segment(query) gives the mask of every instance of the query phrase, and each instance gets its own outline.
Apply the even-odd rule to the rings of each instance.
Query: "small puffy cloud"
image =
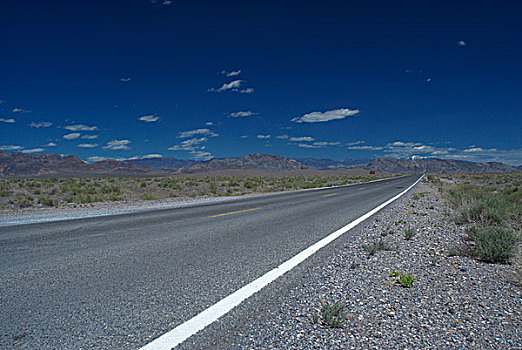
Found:
[[[304,115],[300,117],[293,118],[291,121],[298,123],[308,123],[325,122],[335,120],[343,119],[347,117],[354,116],[360,113],[358,109],[353,110],[346,108],[332,110],[324,112],[312,112]]]
[[[290,141],[295,142],[310,142],[316,140],[312,137],[308,136],[303,136],[301,137],[292,137],[288,140]]]
[[[361,146],[355,145],[357,146],[351,146],[347,147],[348,149],[353,150],[370,150],[372,151],[383,150],[383,147],[377,146],[367,146],[365,145]]]
[[[92,157],[88,157],[87,160],[89,162],[95,162],[102,161],[108,158],[100,156],[90,156]]]
[[[114,150],[128,150],[131,148],[127,145],[131,143],[131,141],[129,140],[113,140],[108,142],[107,143],[103,148],[105,149]]]
[[[320,142],[314,142],[313,145],[318,146],[322,146],[320,147],[327,146],[333,146],[340,145],[340,142],[337,141],[333,142],[326,142],[322,141]]]
[[[243,81],[238,79],[236,80],[234,80],[228,83],[224,83],[220,88],[216,89],[212,88],[207,91],[216,92],[223,92],[228,90],[232,90],[236,89],[236,90],[240,88]]]
[[[461,40],[456,43],[458,47],[465,47],[467,45],[466,41],[462,40]]]
[[[364,141],[360,140],[358,141],[346,143],[347,146],[353,146],[363,144],[366,142]]]
[[[290,137],[287,135],[279,135],[275,137],[278,139],[287,139]]]
[[[149,123],[151,122],[155,122],[160,120],[160,117],[155,114],[151,114],[153,115],[145,115],[140,117],[139,120],[142,121]]]
[[[178,138],[185,138],[192,137],[196,135],[204,135],[208,136],[213,137],[219,136],[219,134],[212,132],[210,129],[204,128],[200,129],[198,129],[180,132],[178,136]]]
[[[261,134],[257,135],[257,138],[260,139],[270,139],[271,137],[271,135],[264,135]]]
[[[35,148],[31,149],[25,149],[21,151],[22,153],[27,154],[34,153],[38,153],[44,151],[44,149],[42,148]]]
[[[98,127],[96,126],[89,126],[81,124],[75,124],[77,125],[73,125],[65,126],[64,129],[72,131],[91,131],[98,130]]]
[[[130,82],[131,82],[132,79],[129,77],[122,77],[124,78],[120,78],[120,81],[125,83]]]
[[[8,119],[0,118],[0,122],[9,123],[15,123],[15,120],[11,118]]]
[[[18,113],[23,114],[32,112],[30,110],[26,110],[22,108],[18,107],[16,107],[11,110],[12,113]]]
[[[53,142],[49,142],[48,144],[44,145],[44,147],[53,147],[57,146],[57,144]]]
[[[221,74],[226,75],[224,76],[231,77],[238,76],[241,72],[241,70],[233,71],[227,71],[223,70],[222,72],[221,70]]]
[[[223,92],[228,91],[237,92],[245,94],[250,94],[254,93],[254,89],[250,87],[246,88],[241,88],[242,84],[245,81],[238,79],[232,81],[231,82],[225,83],[219,88],[215,89],[216,88],[211,88],[206,91],[213,92]]]
[[[205,142],[209,139],[205,137],[200,137],[202,138],[197,138],[189,139],[182,141],[180,144],[169,147],[168,150],[172,150],[175,151],[180,150],[191,151],[201,147],[200,144]]]
[[[233,118],[237,118],[253,116],[257,114],[251,111],[238,111],[240,112],[236,112],[229,114],[229,117]]]
[[[140,158],[142,159],[153,159],[160,158],[164,157],[160,154],[147,154],[149,155],[145,155]]]
[[[98,135],[85,135],[81,136],[81,139],[97,139],[98,137]]]
[[[428,83],[432,81],[432,79],[428,77],[426,80],[427,83],[428,81]]]
[[[212,126],[215,124],[211,121],[207,122],[204,124],[207,126]]]
[[[94,148],[98,146],[98,144],[84,143],[82,144],[78,144],[77,147],[84,148]]]
[[[6,103],[8,101],[0,99],[0,104]]]
[[[191,151],[190,154],[191,154],[193,159],[198,160],[204,160],[204,161],[212,159],[214,157],[210,152],[206,151]]]
[[[63,138],[67,140],[71,140],[78,139],[80,137],[80,133],[70,133],[63,136]]]
[[[1,149],[5,151],[13,151],[20,150],[24,147],[16,145],[15,145],[2,145],[4,146],[0,146],[0,150]]]
[[[322,146],[319,146],[311,144],[306,144],[300,143],[296,145],[299,147],[313,149],[322,148]]]
[[[250,137],[247,135],[241,135],[240,138],[242,139],[246,139]]]
[[[44,121],[42,122],[31,122],[30,126],[34,128],[46,128],[51,126],[54,124],[51,122]]]

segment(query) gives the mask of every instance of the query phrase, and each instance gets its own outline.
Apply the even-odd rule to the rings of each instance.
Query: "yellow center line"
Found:
[[[337,193],[335,193],[331,194],[323,195],[323,197],[328,197],[337,195]]]
[[[359,188],[359,190],[363,190],[367,188],[364,187],[363,188]]]
[[[237,214],[246,212],[253,211],[261,209],[261,207],[257,207],[259,208],[255,208],[242,210],[231,212],[214,215],[208,217],[208,218],[212,218],[224,216],[229,215]]]

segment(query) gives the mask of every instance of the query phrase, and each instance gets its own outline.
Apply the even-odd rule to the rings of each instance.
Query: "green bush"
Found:
[[[332,304],[326,303],[322,306],[320,319],[321,323],[328,326],[332,328],[339,328],[343,326],[345,319],[346,321],[346,316],[345,305],[339,302]],[[314,318],[314,323],[317,323],[319,320],[318,316]]]
[[[386,251],[393,250],[393,248],[382,240],[378,241],[368,245],[363,245],[362,248],[370,255],[374,255],[379,251],[384,250]]]
[[[476,245],[475,248],[477,256],[484,261],[494,263],[508,263],[515,253],[515,245],[518,240],[518,238],[513,231],[499,227],[493,226],[485,226],[487,227],[474,228],[470,230],[469,235]]]
[[[411,227],[404,230],[405,239],[407,240],[411,240],[417,233],[417,231],[413,228]]]

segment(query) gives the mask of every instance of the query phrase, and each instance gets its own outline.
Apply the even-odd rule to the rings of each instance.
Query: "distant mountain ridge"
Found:
[[[89,164],[72,155],[63,156],[56,154],[39,153],[30,155],[18,152],[6,153],[0,149],[0,177],[78,176],[147,176],[175,174],[191,174],[225,170],[248,170],[252,169],[272,172],[310,170],[338,170],[358,168],[376,172],[397,174],[416,173],[486,172],[515,172],[522,171],[522,166],[515,167],[496,162],[482,163],[476,163],[457,160],[431,159],[420,159],[410,160],[387,158],[336,161],[328,159],[316,159],[312,158],[292,159],[277,155],[254,153],[242,157],[224,158],[217,158],[207,161],[182,160],[171,157],[123,161],[111,160],[105,160]]]
[[[482,172],[480,173],[498,172],[514,172],[521,171],[521,167],[515,167],[496,162],[479,163],[457,160],[448,160],[435,158],[433,159],[420,159],[408,160],[382,157],[371,161],[364,168],[368,170],[385,173],[399,174],[406,173],[473,173]]]
[[[5,177],[22,177],[51,175],[55,174],[60,176],[97,175],[124,176],[154,173],[153,169],[148,168],[127,162],[123,162],[114,160],[105,160],[89,164],[72,155],[63,156],[56,154],[50,154],[42,153],[30,155],[18,152],[8,153],[0,150],[0,176]]]

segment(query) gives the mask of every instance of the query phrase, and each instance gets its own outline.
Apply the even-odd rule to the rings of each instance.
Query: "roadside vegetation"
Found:
[[[483,261],[493,263],[509,263],[516,253],[516,246],[520,239],[520,229],[522,225],[522,174],[459,174],[451,177],[444,175],[438,179],[433,176],[427,178],[433,183],[439,186],[439,191],[445,194],[456,211],[455,222],[467,226],[468,236],[461,246],[453,248],[449,254],[454,255],[472,255]]]
[[[134,178],[59,178],[37,179],[0,179],[0,209],[9,209],[74,206],[102,202],[153,200],[181,197],[212,197],[235,196],[257,193],[267,193],[352,184],[388,177],[379,175],[359,176],[338,175],[324,176],[311,176],[299,175],[297,176],[226,176],[204,177],[168,177]]]

